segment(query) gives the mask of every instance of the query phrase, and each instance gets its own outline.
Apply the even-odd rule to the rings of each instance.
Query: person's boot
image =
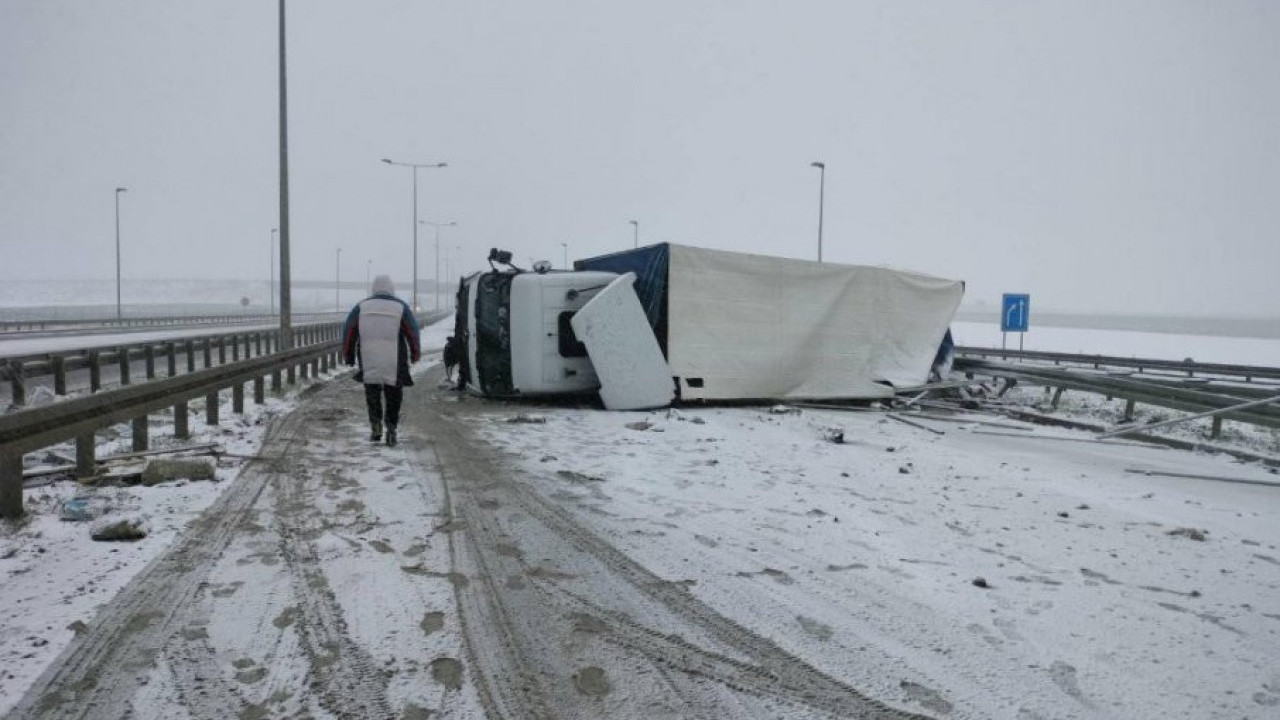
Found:
[[[382,438],[382,426],[381,422],[376,421],[372,423],[372,428],[370,436],[370,442],[379,442]]]
[[[388,447],[395,447],[397,443],[397,434],[395,426],[388,426],[387,432],[386,443]]]

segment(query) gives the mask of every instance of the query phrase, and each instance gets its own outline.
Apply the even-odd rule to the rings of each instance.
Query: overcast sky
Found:
[[[339,246],[344,277],[362,280],[367,266],[408,280],[412,254],[412,171],[381,164],[379,158],[450,165],[419,172],[419,218],[459,223],[443,231],[442,252],[457,267],[480,268],[491,245],[562,264],[566,242],[570,259],[630,248],[637,219],[641,244],[663,241],[809,259],[817,255],[819,160],[826,163],[824,260],[888,266],[967,280],[969,302],[998,303],[1001,292],[1030,292],[1035,307],[1099,311],[1280,314],[1280,3],[1272,1],[1087,0],[982,2],[671,0],[637,2],[309,0],[288,6],[292,265],[294,279],[331,279]],[[278,224],[277,3],[256,0],[0,0],[0,278],[114,278],[114,187],[129,188],[120,198],[124,278],[268,278],[270,230]],[[434,276],[434,228],[422,227],[420,276]]]

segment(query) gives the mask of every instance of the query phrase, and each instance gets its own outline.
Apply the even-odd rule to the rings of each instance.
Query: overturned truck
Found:
[[[679,400],[871,399],[925,384],[964,290],[963,282],[895,270],[771,257],[664,243],[577,261],[573,271],[493,270],[464,278],[459,289],[455,333],[465,347],[462,381],[470,391],[494,398],[599,391],[607,408],[622,409],[657,407]]]

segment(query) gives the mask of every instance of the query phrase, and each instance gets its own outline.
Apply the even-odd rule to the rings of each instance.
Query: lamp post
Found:
[[[823,224],[824,197],[825,187],[825,163],[818,161],[811,162],[811,167],[817,167],[820,171],[819,218],[818,231],[818,262],[822,263],[822,246]]]
[[[290,239],[288,157],[286,18],[285,0],[279,0],[278,7],[279,93],[279,224],[280,284],[278,349],[286,350],[294,348],[292,325]]]
[[[562,242],[561,245],[563,249],[564,255],[564,264],[563,266],[565,270],[569,269],[567,258],[567,243]]]
[[[371,258],[366,263],[366,293],[370,295],[372,294],[371,289],[370,277],[371,267]]]
[[[633,247],[638,249],[638,231],[639,225],[638,220],[633,219],[628,222],[634,226],[633,241]]]
[[[127,188],[118,186],[115,190],[115,211],[116,249],[116,273],[117,307],[117,319],[122,319],[121,288],[121,266],[120,233],[119,204],[120,193],[127,192]]]
[[[449,166],[446,162],[432,163],[408,163],[395,161],[384,157],[381,162],[392,166],[409,167],[413,172],[413,258],[412,307],[415,314],[418,309],[418,295],[417,291],[418,269],[417,236],[418,218],[418,193],[417,188],[418,176],[417,171],[421,168],[444,168]]]
[[[271,314],[275,314],[275,249],[276,235],[278,232],[278,228],[272,228],[271,233],[269,258],[270,262],[270,300]]]
[[[439,286],[440,278],[439,269],[440,227],[447,227],[456,226],[457,222],[453,221],[443,222],[419,221],[423,224],[429,225],[435,227],[435,261],[434,268],[435,282],[433,292],[436,298],[435,307],[436,311],[439,312]]]
[[[341,312],[340,297],[340,261],[342,249],[338,247],[336,251],[335,270],[335,312]]]

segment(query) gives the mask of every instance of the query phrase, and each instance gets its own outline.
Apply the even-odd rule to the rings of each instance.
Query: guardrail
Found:
[[[290,384],[338,366],[342,327],[339,322],[293,328],[295,349],[270,353],[271,346],[278,347],[277,330],[232,335],[245,339],[245,360],[239,360],[239,341],[232,344],[232,361],[225,362],[226,343],[218,344],[219,365],[211,366],[212,347],[207,338],[198,338],[205,362],[204,370],[195,371],[193,345],[186,346],[189,372],[179,375],[173,372],[176,362],[176,343],[188,344],[187,340],[145,345],[135,348],[117,350],[116,362],[124,369],[139,350],[147,360],[148,376],[154,377],[154,346],[165,345],[170,377],[72,399],[0,416],[0,519],[22,516],[22,454],[68,440],[76,440],[76,476],[87,477],[95,471],[95,431],[126,420],[132,422],[132,445],[135,452],[147,451],[149,444],[147,413],[173,407],[174,435],[181,440],[189,437],[188,400],[205,397],[206,424],[215,425],[219,422],[219,393],[229,388],[232,393],[232,409],[235,414],[244,412],[244,385],[252,381],[254,402],[260,404],[265,401],[266,377],[270,376],[272,392],[281,389],[284,376]],[[418,318],[427,326],[453,313],[445,311]],[[250,357],[250,347],[256,349],[257,357]]]
[[[1070,389],[1126,399],[1125,418],[1131,420],[1137,402],[1192,413],[1219,411],[1236,406],[1250,399],[1258,399],[1257,393],[1241,388],[1215,387],[1212,392],[1152,380],[1103,376],[1078,370],[1024,364],[1006,363],[968,357],[957,357],[953,368],[971,377],[976,374],[1014,379],[1056,389],[1051,404],[1055,409],[1064,391]],[[1220,436],[1222,420],[1226,419],[1280,429],[1280,408],[1275,405],[1263,405],[1252,408],[1221,413],[1214,416],[1211,433],[1214,438]],[[1251,377],[1280,377],[1280,368],[1248,367]],[[1192,364],[1200,372],[1206,364]],[[1207,366],[1243,368],[1248,366]]]
[[[216,425],[219,420],[219,392],[231,388],[233,413],[244,412],[244,385],[252,381],[254,402],[260,404],[265,400],[266,376],[270,376],[272,390],[279,390],[284,374],[290,384],[337,365],[341,339],[337,323],[294,334],[297,341],[309,344],[289,350],[233,362],[203,370],[0,416],[0,517],[12,518],[22,516],[22,454],[72,439],[76,442],[76,474],[81,477],[93,474],[95,467],[95,431],[126,420],[132,422],[132,443],[134,451],[147,451],[149,444],[147,413],[173,407],[174,435],[181,440],[189,437],[188,400],[205,397],[206,423]]]
[[[1280,368],[1274,367],[1211,363],[1201,363],[1190,360],[1179,361],[1086,354],[1076,354],[1040,351],[1011,350],[965,346],[958,346],[956,350],[957,356],[985,358],[997,358],[1007,360],[1032,360],[1071,365],[1090,366],[1096,369],[1107,367],[1133,369],[1140,373],[1146,370],[1167,370],[1185,374],[1189,377],[1200,377],[1209,376],[1239,378],[1247,383],[1257,379],[1280,379]]]
[[[27,403],[27,380],[52,376],[54,394],[61,396],[68,394],[67,376],[70,372],[89,369],[89,391],[94,392],[101,390],[103,368],[115,368],[119,383],[126,386],[132,384],[131,370],[134,362],[144,362],[146,380],[155,380],[157,362],[165,362],[168,376],[178,375],[180,358],[184,359],[186,373],[196,372],[198,357],[204,368],[213,367],[215,355],[218,365],[226,364],[228,352],[233,362],[254,356],[269,355],[280,348],[278,329],[244,332],[222,333],[177,339],[85,348],[69,351],[0,358],[0,382],[8,382],[11,387],[12,405],[21,407]],[[294,330],[296,341],[301,344],[309,343],[311,334],[340,331],[341,323],[299,325]]]
[[[226,324],[274,323],[280,321],[277,314],[221,314],[217,315],[180,315],[114,318],[0,320],[0,333],[40,332],[45,331],[129,328],[140,329],[154,327]],[[315,313],[294,313],[291,318],[300,321],[323,318],[331,319],[338,313],[330,312]]]

